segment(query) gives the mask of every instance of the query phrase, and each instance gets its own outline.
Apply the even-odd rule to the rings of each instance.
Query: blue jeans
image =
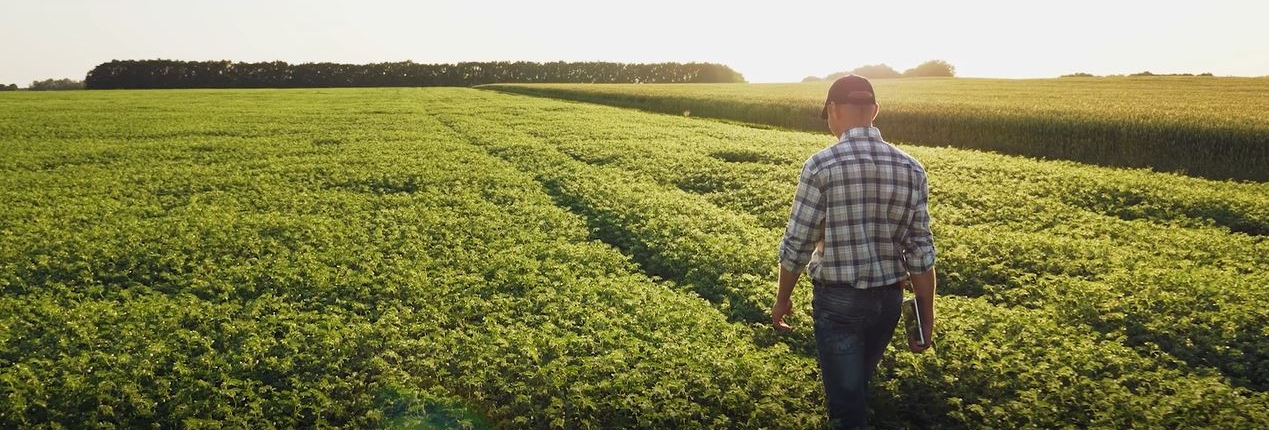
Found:
[[[838,428],[857,428],[867,426],[869,382],[898,323],[903,291],[898,285],[861,290],[845,285],[827,285],[814,280],[813,310],[814,330],[819,364],[825,389],[829,419]]]

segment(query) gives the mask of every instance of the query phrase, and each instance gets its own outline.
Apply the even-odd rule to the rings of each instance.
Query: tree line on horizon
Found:
[[[21,90],[38,91],[48,91],[77,90],[84,89],[84,82],[67,78],[59,79],[50,79],[52,78],[38,81],[34,81],[25,89],[19,88],[16,84],[0,85],[0,91],[17,91]]]
[[[1101,76],[1083,72],[1061,75],[1061,78],[1095,77],[1153,77],[1157,76],[1162,77],[1212,77],[1215,75],[1210,72],[1206,72],[1197,74],[1189,73],[1173,73],[1167,74],[1153,73],[1149,71],[1145,71],[1141,72],[1124,75],[1109,75]]]
[[[866,65],[847,71],[833,73],[824,77],[810,76],[804,78],[802,82],[832,81],[841,77],[854,74],[870,79],[884,79],[918,77],[955,77],[955,67],[946,61],[940,60],[930,60],[919,65],[908,69],[901,73],[887,64]]]
[[[606,62],[465,62],[453,64],[421,64],[410,61],[359,65],[355,64],[319,63],[290,64],[280,61],[255,63],[220,61],[184,61],[160,60],[115,60],[98,65],[88,73],[84,85],[88,89],[250,88],[471,86],[495,83],[744,83],[744,76],[725,65],[710,63],[653,63],[637,64]]]

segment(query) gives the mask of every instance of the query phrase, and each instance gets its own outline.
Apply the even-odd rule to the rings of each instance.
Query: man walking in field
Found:
[[[897,325],[903,293],[902,285],[910,278],[921,312],[922,329],[928,339],[923,345],[909,340],[909,349],[920,353],[931,345],[934,323],[933,299],[935,294],[935,250],[929,225],[927,176],[920,162],[883,140],[878,129],[871,125],[879,112],[871,82],[853,74],[836,80],[829,90],[822,115],[838,142],[810,157],[803,166],[788,225],[778,249],[780,265],[777,296],[771,314],[776,329],[791,330],[783,319],[792,312],[791,293],[805,266],[814,285],[812,305],[815,337],[830,421],[835,425],[848,429],[867,426],[868,384]]]

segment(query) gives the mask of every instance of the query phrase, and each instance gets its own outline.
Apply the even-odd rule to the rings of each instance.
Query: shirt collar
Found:
[[[844,141],[854,139],[882,140],[882,139],[879,129],[875,127],[870,126],[868,127],[858,127],[852,128],[843,133],[839,138],[839,141]]]

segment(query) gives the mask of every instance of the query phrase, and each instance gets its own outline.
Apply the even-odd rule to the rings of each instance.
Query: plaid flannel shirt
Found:
[[[847,283],[860,289],[890,285],[906,278],[909,273],[921,273],[934,268],[935,252],[928,211],[928,182],[923,166],[914,158],[883,140],[876,127],[859,127],[846,131],[838,143],[817,153],[807,160],[801,173],[788,224],[778,250],[781,267],[796,274],[806,267],[811,278],[823,282]]]

